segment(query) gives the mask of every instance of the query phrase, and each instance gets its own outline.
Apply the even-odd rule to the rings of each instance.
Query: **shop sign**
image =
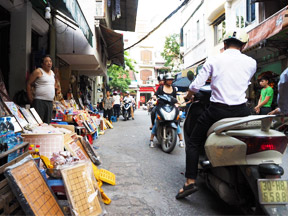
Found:
[[[92,38],[93,34],[82,11],[79,5],[77,0],[63,0],[66,6],[68,11],[70,12],[74,20],[79,26],[79,27],[83,33],[87,40],[90,45],[92,46]]]

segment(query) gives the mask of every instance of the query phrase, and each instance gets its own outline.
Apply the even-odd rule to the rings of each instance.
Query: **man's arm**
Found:
[[[39,78],[41,75],[41,71],[38,69],[36,69],[36,71],[35,69],[29,77],[26,88],[27,92],[27,96],[30,103],[31,105],[33,101],[32,88],[32,87],[37,78]]]
[[[187,95],[183,98],[186,100],[190,100],[194,94],[198,92],[201,87],[204,86],[207,80],[212,74],[213,69],[211,64],[210,64],[208,60],[203,66],[203,67],[200,71],[195,80],[190,84],[189,89]]]

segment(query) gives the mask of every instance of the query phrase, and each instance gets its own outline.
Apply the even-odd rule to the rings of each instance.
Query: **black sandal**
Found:
[[[197,191],[198,191],[198,187],[197,187],[196,183],[192,183],[194,184],[190,184],[186,186],[184,183],[183,190],[183,191],[178,193],[176,196],[176,199],[182,199],[188,196]]]

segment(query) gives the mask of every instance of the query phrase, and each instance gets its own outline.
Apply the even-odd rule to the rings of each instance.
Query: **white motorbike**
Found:
[[[129,120],[129,119],[131,115],[131,108],[132,104],[131,100],[125,99],[124,98],[122,109],[122,116],[123,114],[124,121]]]
[[[288,215],[288,183],[287,179],[280,179],[284,172],[283,168],[278,164],[282,164],[282,158],[285,153],[287,146],[287,138],[285,134],[271,128],[271,124],[273,119],[279,124],[281,117],[260,115],[237,118],[227,118],[219,121],[212,125],[207,134],[207,137],[203,151],[204,153],[203,158],[199,160],[199,175],[204,178],[209,188],[213,190],[220,198],[230,205],[238,207],[242,210],[244,214],[271,215]],[[197,119],[209,104],[209,100],[211,92],[210,86],[206,86],[197,93],[193,102],[188,111],[184,125],[184,135],[186,143],[189,138]]]

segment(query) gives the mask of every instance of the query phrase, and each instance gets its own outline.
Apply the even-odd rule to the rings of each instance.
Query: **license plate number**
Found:
[[[288,181],[284,180],[277,180],[263,179],[259,179],[258,182],[259,198],[259,202],[262,204],[283,204],[288,203]]]

